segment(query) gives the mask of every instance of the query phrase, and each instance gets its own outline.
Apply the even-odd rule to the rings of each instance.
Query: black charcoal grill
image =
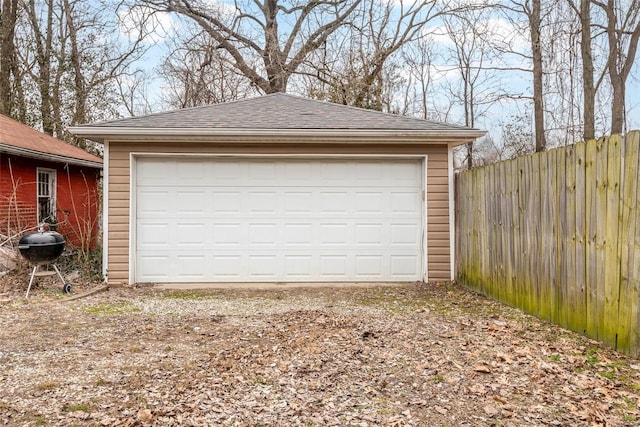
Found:
[[[67,293],[71,292],[71,285],[66,283],[54,261],[60,257],[65,247],[65,239],[61,234],[53,231],[40,231],[24,235],[19,241],[18,248],[22,256],[34,265],[26,294],[27,298],[31,287],[40,267],[52,265],[54,272],[47,271],[42,275],[53,274],[57,274],[63,285],[63,292]]]

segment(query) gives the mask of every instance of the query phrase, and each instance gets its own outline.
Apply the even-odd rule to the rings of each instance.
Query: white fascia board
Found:
[[[59,155],[41,152],[23,148],[0,144],[0,152],[4,152],[8,154],[31,158],[50,162],[70,164],[72,165],[89,167],[99,169],[103,169],[103,164],[98,162]]]
[[[439,141],[453,142],[457,145],[472,141],[484,135],[487,132],[473,129],[419,130],[379,129],[254,129],[219,128],[206,129],[198,128],[146,128],[87,126],[69,128],[70,132],[76,136],[99,140],[106,139],[128,141],[132,140],[139,141],[143,140],[174,139],[184,138],[188,139],[199,138],[246,138],[256,142],[264,141],[271,143],[273,138],[306,138],[296,142],[316,142],[308,138],[321,139],[355,139],[348,142],[356,142],[369,143],[373,140],[393,138],[407,139],[407,142],[424,143],[425,138]]]

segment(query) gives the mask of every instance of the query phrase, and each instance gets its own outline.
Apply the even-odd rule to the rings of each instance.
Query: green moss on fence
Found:
[[[640,165],[640,132],[635,131],[622,138],[616,136],[581,143],[464,172],[458,177],[456,194],[457,266],[459,282],[475,290],[540,317],[599,340],[619,350],[635,356],[640,355],[640,255],[640,189],[638,172]]]

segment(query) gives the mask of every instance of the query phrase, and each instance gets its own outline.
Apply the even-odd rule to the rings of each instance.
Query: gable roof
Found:
[[[102,159],[68,143],[32,128],[8,117],[0,114],[0,152],[26,157],[35,158],[52,162],[65,163],[96,168],[102,168]]]
[[[120,137],[147,136],[185,136],[208,135],[227,136],[257,134],[265,136],[308,135],[345,135],[361,133],[375,133],[402,134],[413,133],[425,136],[444,136],[472,140],[485,134],[481,131],[461,126],[384,113],[280,93],[219,104],[209,105],[85,125],[70,128],[74,134],[98,140]]]

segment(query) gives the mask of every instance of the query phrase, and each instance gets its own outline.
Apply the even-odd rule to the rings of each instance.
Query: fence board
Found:
[[[575,157],[575,165],[576,169],[575,182],[575,192],[574,196],[575,204],[574,208],[575,234],[575,258],[574,285],[567,284],[574,289],[573,295],[576,312],[573,320],[577,323],[571,328],[586,334],[587,313],[586,302],[586,218],[587,207],[585,191],[586,175],[586,144],[583,142],[576,144]]]
[[[566,298],[565,303],[568,309],[560,308],[564,314],[565,326],[572,329],[580,329],[580,323],[579,319],[581,314],[579,303],[579,292],[578,287],[573,285],[576,281],[576,175],[578,167],[576,157],[576,146],[567,146],[564,151],[565,153],[565,186],[564,191],[565,199],[563,241],[564,246],[562,249],[564,264],[562,268],[562,288],[563,294]]]
[[[555,294],[554,296],[553,321],[558,324],[565,327],[567,326],[566,311],[562,309],[567,303],[567,298],[565,289],[563,285],[563,278],[566,267],[565,238],[566,229],[565,224],[566,200],[565,186],[566,176],[566,149],[564,150],[554,150],[555,154],[555,164],[556,168],[553,189],[555,193],[556,207],[554,211],[554,230],[555,246],[554,250],[555,268],[553,275],[553,281]]]
[[[635,239],[638,216],[638,174],[639,134],[635,134],[624,141],[624,165],[621,183],[621,204],[620,243],[620,261],[621,270],[618,306],[617,341],[615,345],[619,348],[630,348],[634,343],[633,331],[635,327],[633,320],[638,305],[639,299],[637,284],[633,277],[635,258],[636,254]]]
[[[629,264],[630,275],[629,292],[626,296],[625,301],[632,301],[633,303],[629,320],[630,324],[628,328],[630,332],[629,349],[631,354],[640,354],[640,263],[640,223],[640,208],[637,201],[640,200],[640,181],[636,185],[636,194],[634,207],[635,213],[635,220],[633,221],[636,225],[635,230],[635,236],[631,236],[632,240],[628,243],[633,246],[633,258],[630,257]],[[636,133],[633,137],[633,142],[636,146],[640,145],[640,133]],[[638,148],[638,163],[640,168],[640,148]],[[633,179],[639,180],[637,168]]]
[[[552,177],[549,168],[550,160],[550,156],[546,155],[540,159],[541,189],[545,190],[541,192],[541,231],[538,237],[539,241],[540,255],[538,259],[540,272],[539,275],[541,317],[546,320],[551,320],[552,316],[552,283],[550,279],[552,251],[550,245],[551,241],[552,215],[552,211],[553,207],[551,203],[553,193],[550,191],[552,187]]]
[[[540,260],[542,256],[540,240],[541,228],[541,205],[540,201],[541,185],[541,153],[536,153],[531,157],[530,172],[531,177],[530,202],[527,210],[528,222],[531,226],[528,236],[531,248],[529,260],[529,270],[527,279],[530,283],[529,287],[532,294],[530,312],[540,313],[541,288],[539,271],[541,265]]]
[[[640,355],[640,187],[639,179],[640,157],[640,132],[634,130],[623,139],[616,136],[589,141],[465,172],[459,176],[456,188],[457,206],[457,263],[459,280],[491,296],[582,333],[635,356]]]
[[[607,147],[607,183],[606,190],[607,220],[605,230],[604,246],[605,256],[605,272],[604,321],[603,342],[615,348],[617,344],[619,285],[620,262],[619,255],[619,244],[620,208],[620,178],[622,157],[620,153],[621,146],[619,135],[614,135],[609,139]]]
[[[598,209],[595,196],[597,187],[597,169],[596,165],[597,149],[597,140],[591,140],[586,143],[585,178],[585,205],[587,209],[585,213],[586,247],[586,259],[588,260],[585,272],[585,300],[587,316],[586,323],[586,328],[590,333],[593,338],[598,339],[598,332],[597,291],[596,239],[597,229],[597,215]]]
[[[604,139],[598,139],[596,146],[596,174],[595,203],[597,214],[596,218],[595,243],[595,256],[593,260],[596,266],[596,276],[594,280],[594,292],[593,307],[595,311],[596,325],[596,335],[598,339],[604,341],[604,325],[605,321],[604,312],[605,286],[606,282],[605,267],[606,260],[605,251],[606,228],[607,218],[607,200],[606,196],[607,186],[607,179],[608,152]]]

